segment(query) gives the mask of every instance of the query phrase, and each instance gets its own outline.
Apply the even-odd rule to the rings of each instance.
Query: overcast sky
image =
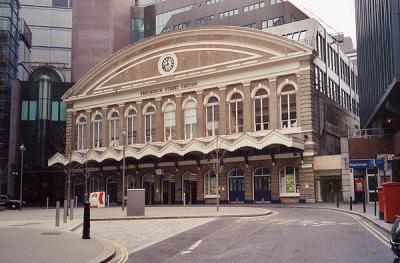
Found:
[[[355,14],[355,7],[354,0],[289,0],[299,7],[303,7],[312,12],[330,26],[337,32],[341,32],[348,36],[351,36],[354,44],[356,44],[356,37]]]

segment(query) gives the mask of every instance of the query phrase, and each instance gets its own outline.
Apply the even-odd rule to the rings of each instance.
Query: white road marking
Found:
[[[199,240],[189,248],[189,250],[193,250],[199,246],[202,242],[202,240]]]
[[[360,225],[361,225],[369,232],[386,246],[389,247],[389,239],[386,237],[381,233],[373,227],[364,222],[360,219],[360,217],[353,215],[349,215],[352,217],[357,221],[358,221]]]
[[[181,252],[180,255],[182,256],[186,254],[189,254],[195,249],[202,243],[202,240],[199,240],[197,241],[187,250]]]

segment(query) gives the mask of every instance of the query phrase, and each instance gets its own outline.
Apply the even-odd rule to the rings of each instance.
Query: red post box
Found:
[[[390,183],[386,183],[382,184],[383,189],[384,211],[384,218],[385,222],[389,223],[393,223],[396,219],[396,215],[400,215],[400,183],[394,182],[388,182]]]
[[[377,188],[378,192],[378,196],[379,208],[379,219],[382,220],[384,219],[384,200],[383,191],[383,187],[379,187]]]

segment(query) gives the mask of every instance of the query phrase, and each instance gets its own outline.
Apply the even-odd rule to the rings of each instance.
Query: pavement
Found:
[[[55,228],[55,209],[41,209],[7,210],[0,213],[0,248],[1,262],[126,262],[128,255],[181,233],[213,221],[217,218],[250,217],[267,215],[271,212],[265,208],[255,207],[239,207],[229,206],[223,207],[217,212],[215,206],[162,206],[158,207],[146,207],[145,216],[139,217],[126,217],[126,208],[124,212],[120,207],[115,207],[91,209],[91,240],[81,240],[83,213],[83,208],[74,209],[74,219],[63,223],[63,211],[60,212],[60,226]],[[121,220],[117,224],[114,220]]]

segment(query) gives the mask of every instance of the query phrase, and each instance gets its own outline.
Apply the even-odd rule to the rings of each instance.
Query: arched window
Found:
[[[208,100],[206,107],[206,122],[207,136],[213,136],[218,135],[219,121],[219,101],[217,97],[211,96]]]
[[[296,91],[295,87],[291,85],[284,86],[281,92],[281,127],[284,128],[297,127],[297,123],[296,98]]]
[[[298,169],[294,166],[286,166],[281,169],[279,173],[280,177],[280,192],[283,193],[298,193],[299,191],[299,178]]]
[[[128,113],[127,114],[127,136],[128,144],[134,144],[136,143],[137,135],[137,113],[135,109],[130,109]]]
[[[256,93],[254,99],[254,119],[255,131],[268,130],[269,128],[269,108],[268,93],[266,89],[262,88],[260,88]]]
[[[80,150],[84,149],[85,147],[85,132],[86,122],[86,118],[82,116],[82,117],[79,118],[77,124],[77,149]]]
[[[230,130],[231,133],[238,133],[243,132],[243,98],[241,94],[239,93],[235,93],[230,97],[229,108],[230,116],[229,121],[231,129]]]
[[[205,174],[204,181],[204,194],[207,195],[217,195],[217,179],[215,171],[211,170]]]
[[[196,103],[194,100],[190,100],[185,104],[184,109],[184,114],[185,134],[185,139],[192,139],[196,137],[197,137],[197,118]]]
[[[98,114],[94,117],[93,126],[93,147],[96,148],[102,147],[102,138],[101,140],[102,132],[102,116],[99,114]]]
[[[156,134],[156,111],[154,107],[153,106],[149,106],[146,111],[145,116],[145,135],[146,143],[150,143],[154,141]]]
[[[165,141],[172,140],[176,139],[176,130],[175,111],[175,105],[172,103],[168,103],[165,108],[164,113],[164,133],[165,137],[164,139]]]
[[[119,115],[117,112],[113,112],[110,117],[110,121],[109,125],[110,129],[110,146],[118,146],[119,144],[119,122]]]
[[[47,120],[51,119],[50,118],[51,108],[51,84],[50,77],[46,75],[42,75],[40,78],[39,83],[39,104],[38,119]]]

